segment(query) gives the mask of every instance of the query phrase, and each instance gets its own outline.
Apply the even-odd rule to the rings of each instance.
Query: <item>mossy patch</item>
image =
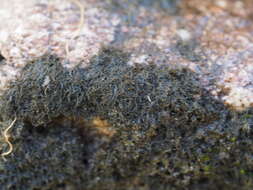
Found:
[[[21,133],[15,135],[16,126],[12,139],[14,151],[7,162],[0,162],[3,173],[0,178],[0,182],[4,188],[10,187],[15,189],[15,184],[19,185],[20,189],[68,189],[70,184],[75,190],[84,187],[91,190],[96,189],[175,189],[186,188],[199,189],[228,189],[241,187],[245,189],[252,187],[252,126],[247,132],[240,127],[242,123],[252,124],[252,113],[233,113],[225,108],[223,104],[214,99],[201,85],[198,81],[198,75],[185,68],[174,67],[166,65],[158,66],[153,63],[146,65],[136,64],[128,65],[129,54],[111,47],[101,49],[100,53],[91,59],[89,67],[70,70],[63,67],[60,60],[54,56],[45,56],[28,64],[23,70],[19,78],[10,84],[9,88],[1,98],[1,115],[4,120],[15,116],[22,127]]]
[[[58,116],[79,116],[88,117],[97,115],[107,117],[111,120],[115,117],[122,118],[122,122],[132,123],[130,124],[156,123],[164,118],[169,118],[170,123],[193,125],[211,121],[218,117],[217,104],[212,104],[210,99],[207,94],[201,87],[197,76],[193,73],[185,68],[171,68],[165,65],[157,67],[153,64],[145,65],[137,65],[131,66],[127,64],[128,55],[118,50],[106,48],[102,50],[99,56],[93,58],[91,66],[85,69],[76,69],[69,71],[62,66],[58,58],[51,56],[45,56],[40,59],[30,63],[24,68],[19,79],[11,83],[2,100],[3,104],[2,113],[7,115],[7,117],[15,116],[20,119],[29,121],[36,126],[48,123]]]

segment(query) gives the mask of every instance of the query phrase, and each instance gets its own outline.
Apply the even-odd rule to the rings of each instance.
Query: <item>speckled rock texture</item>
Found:
[[[4,18],[0,25],[0,80],[0,153],[4,153],[10,148],[3,133],[15,117],[17,120],[7,134],[14,150],[0,161],[0,190],[161,190],[200,190],[204,189],[213,190],[249,190],[253,189],[253,82],[252,78],[253,42],[252,14],[253,6],[251,0],[159,0],[155,1],[149,0],[79,0],[84,9],[84,22],[78,36],[72,38],[77,28],[80,17],[80,11],[75,0],[53,1],[43,0],[37,1],[3,0],[0,10],[0,18]],[[66,56],[65,48],[67,42],[71,51]]]

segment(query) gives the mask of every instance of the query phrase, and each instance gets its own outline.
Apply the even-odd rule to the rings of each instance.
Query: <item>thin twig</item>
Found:
[[[13,150],[13,146],[9,140],[9,133],[8,135],[9,130],[13,127],[17,119],[16,116],[15,118],[9,126],[10,127],[8,127],[4,130],[3,134],[5,141],[9,146],[9,150],[1,154],[1,156],[4,158],[2,159],[6,159],[4,157],[10,154]]]

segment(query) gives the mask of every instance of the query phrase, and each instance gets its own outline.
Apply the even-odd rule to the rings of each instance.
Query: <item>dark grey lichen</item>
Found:
[[[68,71],[62,67],[60,61],[57,57],[46,55],[35,61],[29,62],[23,70],[19,79],[13,83],[11,83],[9,89],[4,96],[2,109],[7,115],[7,117],[17,117],[23,120],[27,120],[36,126],[50,122],[50,121],[63,113],[67,114],[76,109],[76,105],[79,100],[79,98],[85,91],[84,87],[86,87],[81,77],[76,80],[75,79],[78,73],[73,74],[75,71]],[[77,105],[80,106],[82,102]]]
[[[0,161],[0,190],[33,189],[59,189],[63,187],[78,187],[82,182],[79,174],[85,173],[86,168],[83,162],[84,157],[82,153],[85,148],[84,144],[77,131],[77,128],[73,128],[60,126],[55,126],[45,130],[43,127],[38,128],[31,126],[17,123],[12,133],[12,139],[15,139],[14,144],[14,153],[5,158],[8,160],[6,162]],[[17,132],[18,129],[22,131],[19,135]]]
[[[186,124],[193,125],[211,121],[218,117],[219,104],[212,104],[210,98],[200,85],[197,76],[185,68],[170,68],[166,65],[160,66],[151,63],[150,65],[137,65],[131,66],[127,64],[127,54],[117,50],[108,48],[102,50],[99,56],[93,58],[91,66],[85,69],[77,69],[70,71],[63,68],[60,62],[57,58],[49,56],[45,56],[34,62],[29,63],[24,69],[19,79],[10,85],[9,89],[3,97],[3,111],[8,117],[15,116],[23,120],[27,120],[36,126],[50,122],[52,119],[62,115],[67,116],[80,116],[87,117],[99,115],[111,119],[115,116],[114,119],[122,117],[122,123],[129,122],[132,124],[155,124],[164,117],[175,123],[182,125]]]
[[[53,56],[45,56],[27,65],[18,79],[12,83],[1,99],[2,105],[1,114],[3,118],[18,117],[18,122],[23,123],[22,133],[18,135],[13,135],[14,152],[6,162],[0,161],[2,173],[0,179],[1,186],[5,189],[67,189],[71,187],[75,189],[113,189],[117,190],[130,189],[233,189],[251,189],[253,184],[252,135],[252,112],[235,113],[226,109],[221,103],[214,99],[203,89],[198,81],[198,76],[188,69],[169,66],[157,66],[153,63],[146,65],[128,65],[128,54],[110,47],[102,49],[98,55],[91,59],[91,65],[84,69],[76,68],[70,71],[61,66],[61,61]],[[113,132],[111,136],[107,136],[92,124],[93,119],[98,117],[107,122]],[[65,122],[73,120],[81,120],[85,122]]]

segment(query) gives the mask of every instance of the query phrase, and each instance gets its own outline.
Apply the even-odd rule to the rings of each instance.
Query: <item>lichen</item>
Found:
[[[19,78],[12,82],[7,90],[1,98],[1,116],[2,120],[16,115],[18,123],[12,135],[14,150],[6,162],[0,161],[0,169],[2,173],[0,179],[1,187],[8,189],[80,189],[84,187],[89,190],[126,189],[226,189],[251,189],[253,185],[252,134],[252,123],[253,119],[252,110],[239,113],[229,110],[220,102],[216,100],[203,88],[198,80],[198,75],[188,69],[163,65],[158,66],[153,63],[145,65],[138,64],[128,65],[129,54],[111,47],[101,49],[100,53],[91,59],[89,67],[70,70],[63,67],[60,60],[54,56],[45,56],[28,64],[23,70]],[[248,124],[248,130],[244,130],[243,124]],[[21,132],[17,133],[18,127]]]

